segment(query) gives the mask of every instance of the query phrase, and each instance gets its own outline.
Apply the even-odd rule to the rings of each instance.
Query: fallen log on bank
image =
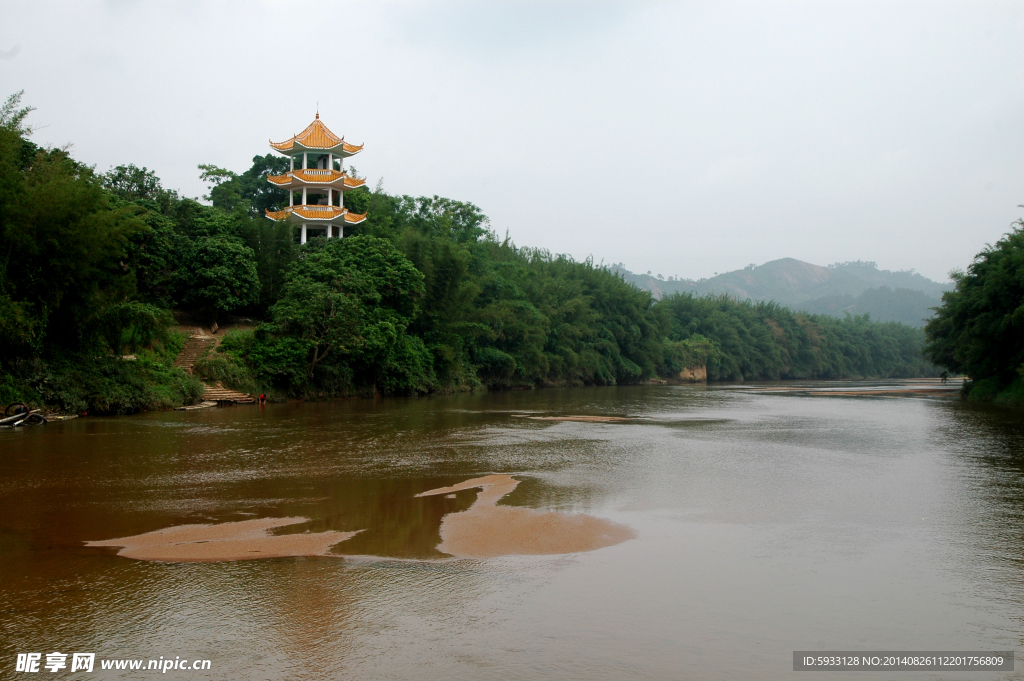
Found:
[[[0,420],[0,426],[9,427],[16,427],[22,425],[37,425],[49,422],[46,418],[39,413],[40,409],[37,409],[26,412],[20,412],[12,416],[5,417]]]

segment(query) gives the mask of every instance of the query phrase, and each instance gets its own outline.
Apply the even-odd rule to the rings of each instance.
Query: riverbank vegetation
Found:
[[[835,379],[869,377],[900,378],[934,376],[937,370],[922,354],[924,335],[921,330],[896,322],[876,323],[865,316],[848,316],[844,319],[796,312],[772,302],[738,302],[726,296],[696,296],[692,294],[676,294],[664,298],[654,307],[668,340],[697,338],[710,339],[706,365],[709,380]]]
[[[935,363],[953,373],[962,373],[973,379],[965,384],[965,394],[970,400],[1024,406],[1024,221],[1018,221],[1004,237],[978,254],[965,272],[952,272],[955,289],[944,294],[942,304],[935,317],[926,327],[927,338],[926,355]]]
[[[287,195],[265,182],[265,174],[282,172],[287,160],[257,155],[250,169],[240,174],[208,165],[199,170],[211,186],[208,205],[163,188],[154,172],[128,164],[101,174],[73,159],[66,150],[39,148],[30,141],[25,110],[13,96],[0,112],[0,400],[24,399],[74,410],[121,413],[192,402],[202,393],[199,380],[171,366],[182,339],[173,329],[171,310],[185,310],[212,323],[240,314],[254,320],[252,329],[228,333],[215,351],[195,364],[195,375],[248,392],[307,398],[380,394],[393,395],[565,385],[613,385],[674,376],[687,367],[706,366],[710,380],[924,376],[937,370],[922,357],[923,332],[897,323],[878,324],[865,317],[834,318],[794,312],[774,304],[681,294],[658,301],[600,265],[514,244],[497,236],[477,206],[449,199],[389,195],[381,189],[347,192],[345,206],[370,217],[338,239],[317,238],[300,247],[290,226],[266,220],[263,209],[287,204]]]

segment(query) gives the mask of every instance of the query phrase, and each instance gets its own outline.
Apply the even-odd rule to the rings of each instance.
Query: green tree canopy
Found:
[[[240,174],[209,164],[200,165],[201,179],[211,184],[210,192],[205,198],[210,201],[214,207],[230,211],[240,206],[254,217],[264,217],[266,209],[277,210],[288,205],[288,192],[267,181],[267,175],[281,175],[287,172],[290,166],[289,158],[275,154],[268,154],[264,156],[253,156],[251,168]]]
[[[112,206],[99,178],[87,167],[74,161],[64,150],[37,150],[26,165],[23,158],[26,108],[11,114],[18,101],[9,99],[2,113],[4,124],[0,126],[0,292],[8,317],[5,327],[6,343],[25,348],[45,336],[51,344],[67,349],[81,347],[91,340],[84,335],[90,321],[107,305],[121,302],[135,295],[136,279],[127,257],[132,236],[147,229],[134,209]]]
[[[1018,221],[1012,231],[977,255],[966,271],[951,273],[956,289],[943,295],[943,302],[936,315],[926,326],[928,341],[926,352],[932,361],[956,373],[964,373],[975,379],[993,379],[1003,386],[1013,382],[1024,362],[1024,222]]]
[[[9,96],[0,107],[0,127],[23,138],[32,134],[33,130],[32,126],[25,124],[25,120],[35,107],[27,106],[19,108],[24,93],[24,89]]]
[[[309,345],[308,372],[314,378],[318,365],[327,358],[347,363],[356,374],[353,381],[363,377],[384,392],[404,392],[427,389],[429,381],[429,362],[421,340],[408,334],[407,330],[423,294],[423,275],[388,241],[368,236],[343,239],[318,239],[310,244],[288,274],[281,299],[271,310],[274,334],[300,339]]]
[[[258,302],[259,286],[254,252],[239,239],[223,235],[198,238],[189,254],[184,258],[175,278],[180,300],[187,305],[192,305],[207,312],[215,320],[219,312],[236,310]]]

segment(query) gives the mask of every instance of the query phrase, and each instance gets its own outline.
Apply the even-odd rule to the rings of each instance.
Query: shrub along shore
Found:
[[[71,411],[125,413],[192,403],[202,394],[201,382],[171,365],[184,339],[174,331],[170,310],[181,309],[213,322],[231,313],[258,320],[254,329],[227,333],[216,351],[194,365],[197,376],[248,392],[311,399],[367,395],[403,395],[566,385],[616,385],[677,376],[686,368],[705,367],[709,381],[934,376],[939,370],[923,356],[924,332],[898,323],[875,323],[865,316],[842,319],[796,312],[772,303],[739,302],[727,297],[673,295],[658,301],[600,265],[514,244],[498,237],[476,205],[449,199],[390,195],[381,189],[346,192],[345,205],[369,218],[339,239],[318,238],[298,246],[291,226],[266,220],[263,210],[287,205],[287,193],[266,183],[265,175],[285,172],[288,160],[257,155],[243,174],[202,165],[202,177],[212,184],[207,205],[163,188],[154,172],[127,164],[101,174],[73,159],[66,150],[39,148],[29,140],[28,112],[14,95],[0,111],[0,402],[21,400]]]

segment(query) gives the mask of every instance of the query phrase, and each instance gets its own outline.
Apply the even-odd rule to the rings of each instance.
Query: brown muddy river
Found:
[[[844,396],[696,387],[640,386],[533,391],[414,399],[253,406],[74,420],[0,434],[0,678],[32,678],[14,672],[17,653],[69,653],[67,669],[44,678],[342,679],[906,679],[1021,678],[1024,625],[1024,418],[1019,411],[974,406],[921,394]],[[1017,650],[1017,672],[793,673],[793,650]],[[101,659],[210,659],[206,671],[103,671]],[[94,673],[70,672],[72,651],[96,653]]]

